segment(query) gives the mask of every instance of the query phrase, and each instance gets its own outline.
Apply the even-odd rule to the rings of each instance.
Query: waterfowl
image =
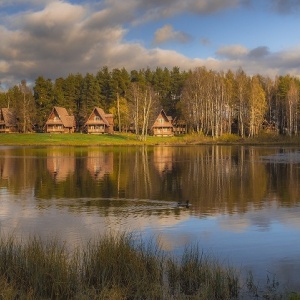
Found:
[[[181,201],[177,203],[177,207],[184,207],[189,208],[191,204],[190,205],[189,200],[185,201],[187,202],[181,202]]]

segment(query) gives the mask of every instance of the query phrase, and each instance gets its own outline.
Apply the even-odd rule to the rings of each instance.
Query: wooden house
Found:
[[[186,121],[181,119],[175,118],[174,118],[172,122],[173,127],[174,135],[179,135],[188,133],[187,132],[187,126]]]
[[[166,114],[163,109],[162,109],[159,114],[154,123],[151,129],[152,129],[152,134],[155,136],[173,136],[174,134],[174,128],[172,124],[172,117],[166,115]]]
[[[12,109],[8,108],[1,108],[0,111],[0,133],[7,133],[16,132],[17,130],[17,121],[15,115]]]
[[[114,128],[113,115],[111,114],[106,114],[101,108],[97,107],[95,107],[90,115],[84,125],[84,129],[86,133],[93,134],[106,134],[104,133],[112,134],[114,131],[113,126]]]
[[[76,125],[74,116],[69,115],[66,109],[62,107],[54,107],[51,112],[45,125],[45,131],[48,133],[73,133],[75,130]]]

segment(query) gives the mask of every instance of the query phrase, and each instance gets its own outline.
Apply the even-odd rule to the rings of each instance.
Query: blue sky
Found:
[[[52,79],[66,76],[71,73],[95,73],[103,67],[132,69],[164,67],[171,68],[177,65],[182,70],[205,66],[209,69],[220,71],[235,70],[242,68],[250,75],[258,73],[271,77],[288,74],[300,76],[300,0],[126,0],[78,1],[72,0],[0,0],[0,80],[4,89],[25,79],[31,83],[40,75]]]

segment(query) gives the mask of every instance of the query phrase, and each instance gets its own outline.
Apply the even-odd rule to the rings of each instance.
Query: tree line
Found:
[[[29,88],[25,80],[5,92],[0,92],[0,107],[9,107],[15,112],[20,132],[37,131],[42,131],[49,114],[54,106],[62,106],[75,116],[78,131],[81,131],[87,118],[95,106],[100,107],[114,115],[115,125],[116,130],[122,132],[133,129],[141,139],[145,138],[159,110],[164,109],[166,113],[174,118],[185,120],[189,132],[195,132],[215,137],[225,134],[236,133],[242,137],[258,135],[263,129],[290,136],[298,134],[300,122],[299,116],[300,92],[300,82],[299,78],[289,75],[275,77],[274,79],[260,75],[249,76],[241,69],[236,71],[218,72],[201,67],[187,71],[181,71],[178,67],[174,67],[170,70],[166,68],[132,70],[128,72],[125,68],[108,70],[108,67],[104,67],[95,74],[88,73],[84,76],[80,74],[69,74],[66,78],[46,79],[42,76],[36,78],[33,88]]]

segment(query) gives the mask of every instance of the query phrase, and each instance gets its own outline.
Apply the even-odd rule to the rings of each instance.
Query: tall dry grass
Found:
[[[18,241],[12,236],[0,236],[0,299],[112,299],[213,299],[244,299],[245,295],[258,299],[299,299],[296,293],[285,294],[286,298],[277,291],[277,282],[273,280],[265,290],[259,290],[252,277],[250,276],[246,285],[242,286],[238,271],[222,265],[212,258],[203,254],[198,247],[187,247],[180,257],[165,254],[157,245],[156,241],[144,242],[141,238],[137,238],[131,234],[124,233],[119,235],[110,234],[100,237],[77,249],[70,251],[65,245],[54,239],[46,242],[37,237],[30,238],[25,241]]]

